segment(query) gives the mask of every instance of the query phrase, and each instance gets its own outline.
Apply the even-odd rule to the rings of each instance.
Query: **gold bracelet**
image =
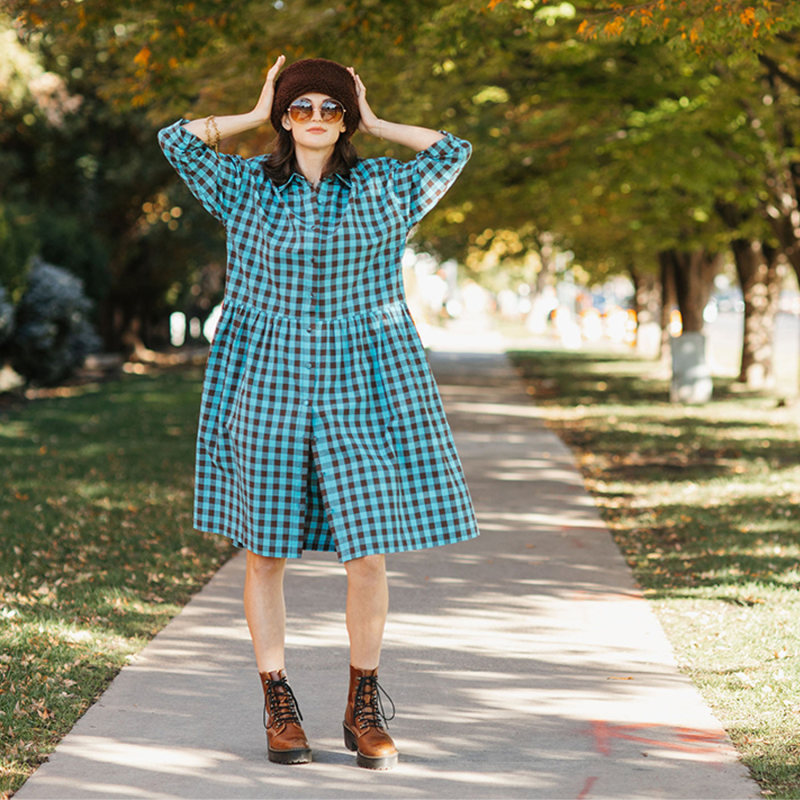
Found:
[[[207,117],[205,127],[206,139],[208,140],[208,144],[214,148],[215,152],[219,152],[220,133],[213,114],[212,116]],[[214,135],[212,136],[211,130],[212,126]]]

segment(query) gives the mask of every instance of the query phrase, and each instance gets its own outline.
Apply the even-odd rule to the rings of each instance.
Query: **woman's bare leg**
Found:
[[[383,633],[388,610],[388,586],[385,565],[385,555],[379,554],[362,557],[345,562],[348,580],[346,608],[346,621],[350,644],[350,664],[361,669],[375,669],[379,664]]]
[[[252,640],[259,672],[265,673],[279,670],[284,667],[285,611],[283,584],[286,559],[266,557],[247,551],[247,559],[244,598],[245,613]]]

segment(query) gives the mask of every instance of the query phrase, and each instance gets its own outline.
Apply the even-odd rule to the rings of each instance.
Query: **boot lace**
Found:
[[[268,710],[274,724],[280,725],[290,723],[296,723],[303,718],[294,694],[285,677],[278,680],[269,679],[267,685],[267,695],[263,713],[263,727],[268,728]],[[283,690],[278,692],[279,687]]]
[[[379,728],[388,727],[388,721],[395,718],[395,704],[384,688],[380,685],[375,676],[360,676],[354,700],[354,717],[361,730],[371,727]],[[386,715],[381,694],[391,703],[391,716]]]

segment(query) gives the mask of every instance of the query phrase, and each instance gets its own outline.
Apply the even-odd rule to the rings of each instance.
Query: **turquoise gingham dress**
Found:
[[[298,173],[278,188],[263,174],[266,155],[249,158],[217,153],[184,129],[183,119],[158,132],[164,154],[197,198],[227,229],[228,272],[223,308],[206,366],[196,450],[194,527],[230,537],[236,545],[269,557],[299,557],[304,549],[335,551],[342,562],[365,555],[420,549],[464,540],[479,535],[473,506],[435,382],[404,298],[401,261],[409,229],[435,205],[461,172],[471,153],[470,144],[449,134],[408,162],[385,158],[360,160],[347,178],[331,175],[314,188]]]

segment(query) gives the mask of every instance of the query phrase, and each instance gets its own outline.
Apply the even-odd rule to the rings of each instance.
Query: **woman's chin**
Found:
[[[298,137],[295,141],[296,146],[304,147],[308,149],[323,150],[332,148],[336,144],[337,138],[331,137],[327,132],[324,134],[306,134],[302,137]]]

